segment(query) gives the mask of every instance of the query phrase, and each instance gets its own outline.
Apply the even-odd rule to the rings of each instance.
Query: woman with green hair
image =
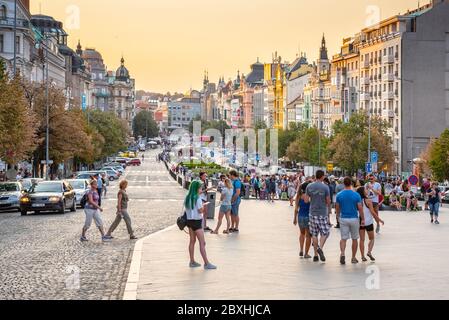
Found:
[[[190,268],[196,268],[201,266],[201,264],[197,263],[194,258],[194,254],[196,241],[198,239],[200,247],[200,252],[204,261],[204,269],[207,270],[216,269],[217,267],[210,263],[207,257],[205,246],[206,246],[204,232],[202,222],[205,211],[203,206],[204,204],[200,196],[202,189],[202,183],[195,179],[190,185],[189,190],[184,202],[187,218],[187,226],[189,229],[190,240],[189,244],[190,264],[189,263]]]

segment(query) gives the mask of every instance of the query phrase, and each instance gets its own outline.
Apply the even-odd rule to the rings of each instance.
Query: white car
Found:
[[[80,206],[81,199],[82,199],[84,195],[89,189],[89,180],[85,179],[72,179],[66,181],[71,185],[75,192],[76,200],[76,206]]]

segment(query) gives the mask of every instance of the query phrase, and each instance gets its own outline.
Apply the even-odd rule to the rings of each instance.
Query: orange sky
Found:
[[[31,0],[31,9],[33,14],[41,12],[63,22],[66,30],[70,35],[69,44],[74,48],[79,38],[84,46],[93,47],[100,51],[108,67],[115,70],[119,65],[122,52],[132,76],[136,78],[136,88],[160,92],[174,91],[183,92],[191,88],[202,88],[203,69],[208,69],[210,80],[216,82],[222,74],[226,79],[234,78],[238,70],[248,74],[250,64],[260,57],[261,62],[269,62],[273,52],[277,50],[284,60],[292,61],[300,49],[306,52],[310,61],[317,59],[322,33],[326,35],[330,56],[337,52],[343,37],[353,35],[378,16],[382,19],[417,7],[418,0],[228,0],[37,0]],[[424,4],[430,1],[420,1]]]

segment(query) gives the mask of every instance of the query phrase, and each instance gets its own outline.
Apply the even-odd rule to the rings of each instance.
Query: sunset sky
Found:
[[[322,34],[326,35],[330,56],[338,52],[343,37],[351,36],[376,19],[379,14],[381,19],[416,8],[418,4],[417,0],[232,0],[42,0],[31,0],[32,13],[50,15],[64,23],[66,31],[70,34],[69,43],[74,49],[79,38],[84,47],[92,47],[101,52],[109,69],[117,69],[123,53],[128,68],[135,79],[137,88],[159,92],[184,92],[190,88],[201,88],[204,69],[208,69],[210,81],[216,82],[220,76],[234,79],[238,70],[246,74],[250,65],[259,57],[262,62],[270,62],[272,54],[275,50],[283,59],[291,62],[299,51],[305,51],[310,62],[317,58]],[[430,1],[420,1],[422,5]]]

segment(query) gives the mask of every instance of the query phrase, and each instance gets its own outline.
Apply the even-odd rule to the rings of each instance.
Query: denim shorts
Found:
[[[232,205],[231,210],[231,214],[235,216],[239,216],[239,208],[241,200],[239,199],[233,204]]]
[[[220,207],[220,211],[218,212],[223,213],[227,213],[232,210],[232,206],[230,205],[221,205]]]
[[[299,217],[298,220],[298,225],[300,229],[309,229],[309,221],[310,221],[309,217]]]

